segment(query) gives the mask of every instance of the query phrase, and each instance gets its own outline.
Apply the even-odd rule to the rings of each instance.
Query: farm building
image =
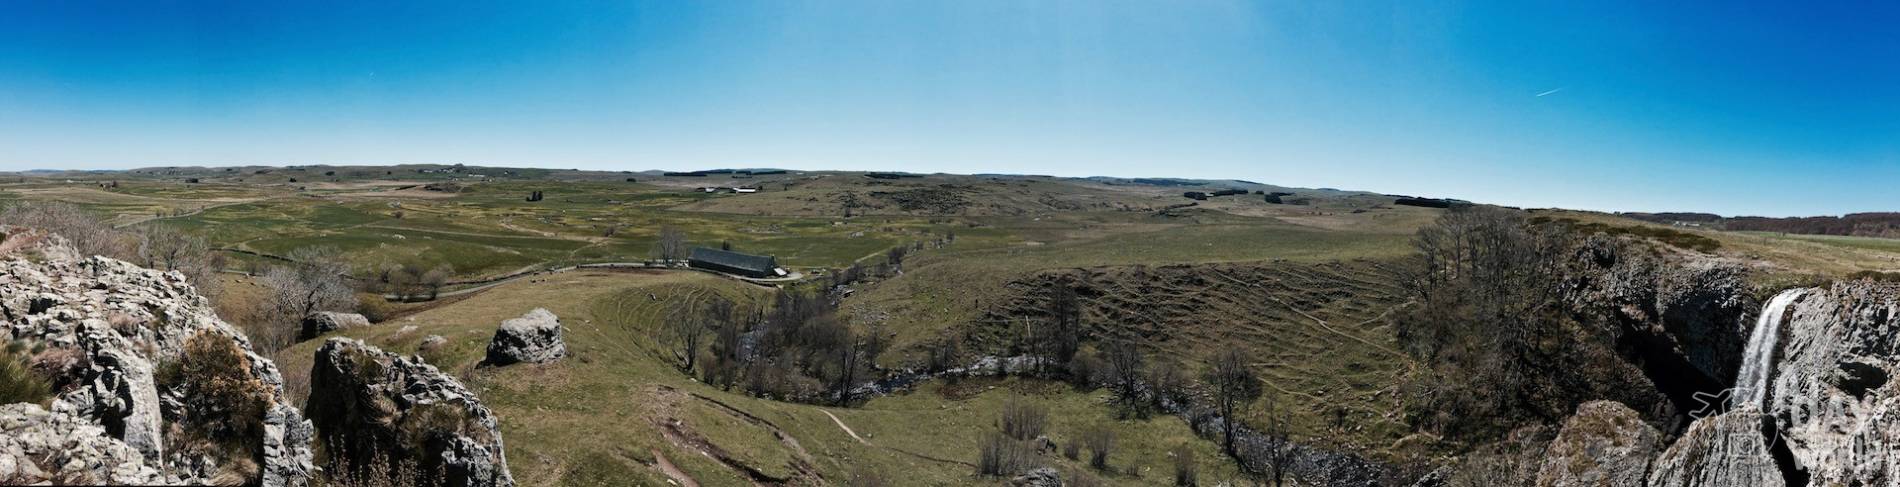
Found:
[[[688,261],[692,267],[756,278],[781,277],[785,272],[777,266],[775,257],[751,255],[705,247],[696,247],[691,252]]]

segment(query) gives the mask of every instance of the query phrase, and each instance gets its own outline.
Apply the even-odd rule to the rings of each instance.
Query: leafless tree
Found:
[[[1262,474],[1276,487],[1283,486],[1293,459],[1295,451],[1291,436],[1289,413],[1277,399],[1269,397],[1265,403],[1264,420],[1261,430],[1265,440],[1259,445],[1258,458],[1250,459],[1246,467]]]
[[[1126,341],[1118,340],[1107,345],[1103,352],[1103,362],[1106,366],[1102,383],[1106,384],[1112,394],[1116,397],[1122,417],[1145,417],[1147,404],[1143,399],[1142,381],[1144,374],[1144,363],[1143,356],[1138,347]]]
[[[1151,406],[1158,410],[1166,410],[1169,404],[1183,405],[1186,401],[1187,379],[1181,367],[1175,361],[1163,359],[1158,361],[1149,369],[1147,381],[1151,394]]]
[[[1174,469],[1174,486],[1179,487],[1195,487],[1198,483],[1198,478],[1194,456],[1194,451],[1190,445],[1182,443],[1169,451]]]
[[[688,249],[688,245],[685,233],[675,227],[668,225],[661,228],[654,249],[654,256],[664,262],[670,263],[685,259]]]
[[[436,299],[439,295],[440,291],[447,283],[452,274],[452,269],[446,265],[438,265],[423,273],[419,278],[419,284],[427,290],[430,300]]]
[[[353,290],[344,277],[348,267],[334,248],[320,247],[308,247],[294,250],[287,256],[294,264],[275,267],[265,273],[260,282],[268,291],[260,319],[268,325],[259,329],[264,336],[252,336],[264,350],[274,351],[290,343],[303,317],[318,311],[349,311],[357,305]]]
[[[706,338],[711,332],[707,317],[702,312],[688,305],[676,302],[668,311],[663,331],[666,335],[665,339],[674,344],[674,354],[681,370],[689,374],[693,373],[697,364],[697,360]],[[730,302],[718,301],[714,305],[721,303],[730,307]]]
[[[36,228],[63,236],[83,255],[99,255],[128,260],[133,257],[128,238],[123,232],[117,230],[94,214],[70,203],[41,201],[22,201],[10,205],[0,212],[0,223]]]
[[[1239,416],[1263,391],[1262,383],[1248,365],[1243,354],[1236,349],[1230,348],[1217,354],[1209,364],[1203,380],[1205,386],[1222,418],[1223,434],[1223,451],[1231,457],[1240,458],[1236,445],[1234,432]]]

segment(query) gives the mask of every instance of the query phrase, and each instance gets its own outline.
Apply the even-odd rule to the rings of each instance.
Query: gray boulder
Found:
[[[17,403],[0,406],[0,485],[82,485],[86,484],[147,485],[173,483],[146,461],[144,452],[105,433],[105,429],[87,418],[64,412],[49,412],[35,404]]]
[[[1699,418],[1688,428],[1687,432],[1652,463],[1648,484],[1653,487],[1782,487],[1786,484],[1771,456],[1769,439],[1762,432],[1763,417],[1756,409],[1749,407],[1710,417]]]
[[[340,337],[328,339],[316,353],[311,376],[311,393],[306,413],[325,436],[329,451],[346,453],[350,464],[359,474],[376,472],[379,453],[387,463],[414,461],[419,471],[441,480],[440,486],[513,486],[496,417],[456,379],[425,363],[381,350],[359,341]]]
[[[554,361],[567,355],[567,349],[563,341],[561,324],[554,314],[542,308],[537,308],[520,317],[507,320],[501,324],[487,349],[485,364],[498,366],[516,363],[542,363]]]
[[[1577,412],[1565,422],[1561,431],[1545,450],[1537,481],[1538,487],[1643,487],[1650,460],[1658,454],[1661,433],[1643,421],[1639,414],[1621,403],[1609,401],[1593,401],[1579,406]]]
[[[369,320],[363,315],[352,313],[329,312],[315,312],[305,316],[302,320],[299,340],[307,340],[334,331],[353,328],[371,326]]]
[[[1060,487],[1064,485],[1059,472],[1049,467],[1038,467],[1010,480],[1009,485],[1013,487]]]

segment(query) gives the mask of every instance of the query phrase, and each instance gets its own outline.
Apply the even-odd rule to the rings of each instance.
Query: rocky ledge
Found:
[[[0,246],[0,339],[30,347],[35,362],[55,387],[50,412],[32,405],[0,407],[0,425],[26,432],[64,432],[72,434],[6,434],[9,461],[18,480],[30,474],[62,482],[115,482],[197,484],[233,481],[274,486],[307,484],[312,471],[311,425],[286,399],[280,373],[273,362],[255,353],[242,333],[218,318],[181,273],[155,271],[105,257],[80,258],[59,237],[13,227],[0,230],[10,238]],[[232,394],[203,394],[209,384],[183,372],[185,351],[192,345],[225,352],[228,364],[213,371]],[[67,450],[78,444],[97,454]],[[138,453],[124,456],[122,446]]]

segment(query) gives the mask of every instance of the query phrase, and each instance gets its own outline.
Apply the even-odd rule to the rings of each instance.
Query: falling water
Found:
[[[1780,333],[1779,329],[1784,320],[1784,315],[1794,302],[1809,290],[1797,288],[1784,291],[1773,297],[1762,311],[1746,347],[1742,364],[1735,381],[1733,393],[1730,398],[1731,404],[1736,406],[1747,405],[1762,407],[1766,398],[1769,380],[1773,370],[1773,362]]]

